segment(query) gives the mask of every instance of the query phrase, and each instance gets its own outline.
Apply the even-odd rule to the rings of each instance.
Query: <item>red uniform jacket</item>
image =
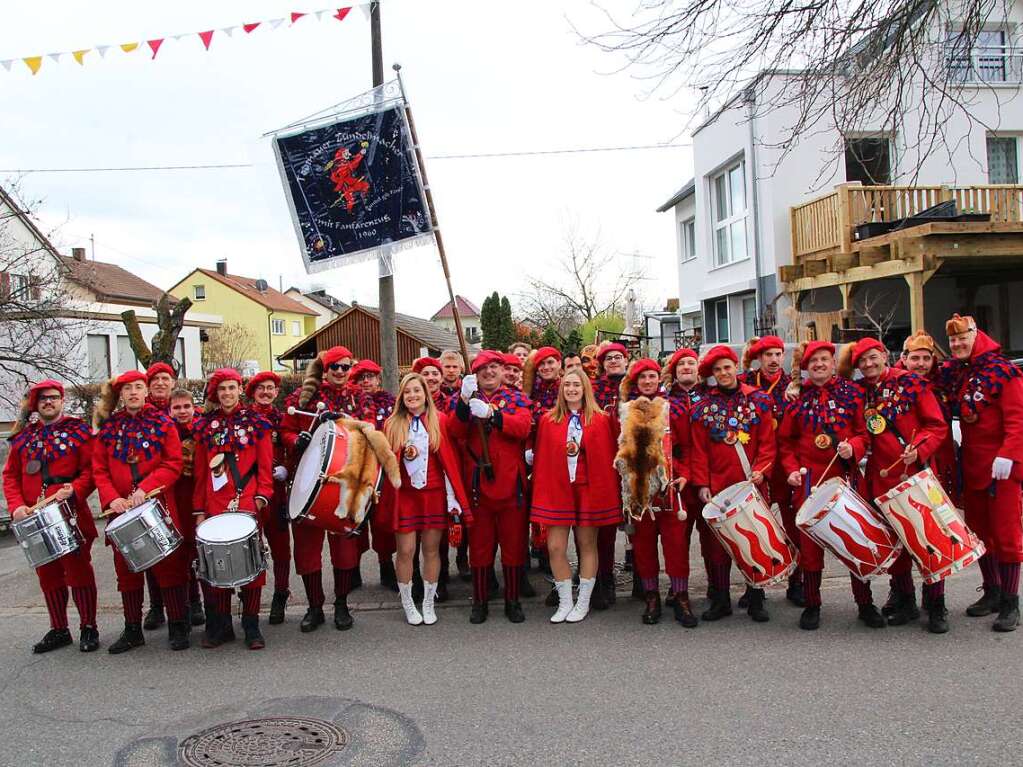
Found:
[[[292,415],[287,414],[288,407],[293,407],[309,412],[316,412],[316,407],[319,402],[323,402],[329,412],[343,413],[349,417],[361,420],[374,421],[374,417],[369,417],[368,410],[364,397],[357,396],[346,388],[335,387],[325,382],[320,385],[316,394],[306,406],[300,408],[298,400],[302,389],[295,390],[286,398],[284,412],[280,426],[280,436],[287,454],[294,457],[293,450],[299,433],[310,428],[312,421],[312,417],[296,413]]]
[[[949,427],[947,435],[931,458],[932,467],[944,489],[958,502],[961,490],[961,483],[958,471],[957,451],[951,427],[952,423],[952,412],[949,395],[940,378],[940,370],[936,367],[931,374],[924,380],[934,395],[940,407],[944,418]]]
[[[363,419],[373,423],[378,431],[383,429],[384,423],[394,410],[395,397],[385,390],[380,390],[372,394],[362,394],[359,400],[363,409]]]
[[[488,437],[489,453],[494,472],[494,480],[489,480],[479,471],[474,456],[481,456],[480,435],[475,425],[470,423],[469,408],[457,394],[453,398],[456,402],[455,409],[448,421],[450,434],[461,443],[463,450],[463,479],[466,487],[473,490],[472,496],[497,501],[512,499],[525,489],[526,471],[523,453],[532,425],[531,403],[522,393],[502,386],[489,396],[479,393],[495,410],[493,417],[484,422]]]
[[[209,516],[227,511],[231,501],[238,497],[238,510],[256,514],[256,496],[270,502],[273,494],[272,468],[273,464],[273,448],[270,434],[272,425],[264,418],[250,409],[240,406],[228,414],[219,408],[204,416],[195,427],[196,444],[193,505],[196,513],[203,513]],[[219,489],[214,490],[214,477],[208,463],[219,453],[226,453],[224,483]],[[237,480],[229,465],[233,457],[237,471]]]
[[[854,483],[859,476],[858,463],[866,453],[869,442],[863,415],[863,397],[861,388],[843,378],[835,377],[823,386],[818,386],[807,380],[802,383],[799,399],[789,405],[778,431],[778,445],[781,465],[785,478],[804,467],[808,470],[802,487],[817,485],[830,477],[843,476]],[[837,446],[841,441],[848,441],[853,449],[853,458],[848,461],[839,458],[833,462]],[[816,441],[827,436],[826,444]]]
[[[173,421],[166,415],[148,404],[134,417],[121,408],[103,423],[99,430],[93,452],[93,474],[102,509],[107,509],[114,500],[127,497],[137,488],[147,493],[161,486],[163,490],[159,497],[174,521],[178,531],[182,530],[181,517],[175,503],[173,488],[183,469],[183,459],[181,443]]]
[[[249,408],[262,416],[271,424],[270,437],[273,449],[273,467],[281,466],[288,467],[288,456],[281,430],[283,414],[280,410],[271,404],[265,406],[252,403]],[[287,480],[282,482],[275,479],[273,483],[274,487],[273,498],[267,508],[264,521],[270,518],[286,502],[287,494]]]
[[[768,477],[776,457],[776,444],[772,418],[771,399],[744,383],[728,393],[717,387],[710,387],[692,411],[691,456],[691,481],[697,487],[708,487],[714,495],[729,486],[747,479],[736,449],[736,444],[745,451],[752,471],[760,471]],[[761,484],[761,491],[768,495],[766,484]]]
[[[194,419],[190,424],[185,425],[175,422],[176,429],[182,446],[183,465],[182,472],[175,484],[174,489],[175,502],[183,527],[181,531],[185,537],[190,539],[194,538],[195,519],[192,513],[193,509],[194,479],[194,464],[196,443],[193,433],[193,428],[196,423]]]
[[[877,383],[869,383],[865,379],[858,382],[864,392],[864,414],[871,445],[866,471],[867,486],[872,500],[900,483],[902,473],[911,475],[919,471],[939,448],[949,429],[936,398],[923,381],[915,374],[889,367]],[[893,464],[911,442],[918,443],[918,463],[912,466],[896,465],[885,478],[880,476],[880,470]],[[884,419],[884,430],[877,434],[870,432],[870,420],[874,411]]]
[[[950,360],[943,364],[940,378],[949,396],[952,413],[960,418],[962,434],[961,459],[964,487],[968,489],[984,489],[992,484],[991,470],[994,458],[1001,457],[1014,461],[1011,478],[1023,481],[1023,378],[1017,368],[1001,354],[1000,346],[982,331],[978,331],[971,358],[967,361]]]
[[[565,418],[561,423],[554,422],[549,413],[540,418],[535,437],[532,494],[532,506],[541,510],[554,511],[604,512],[615,511],[621,514],[620,483],[613,464],[617,448],[614,425],[611,418],[602,412],[595,412],[589,424],[583,424],[579,468],[585,471],[585,477],[577,476],[577,481],[584,480],[588,486],[585,499],[594,504],[593,508],[576,509],[572,484],[569,477],[566,449],[569,419]]]
[[[71,501],[76,511],[78,525],[84,537],[89,540],[97,538],[97,530],[86,500],[94,488],[92,469],[93,438],[89,427],[81,419],[66,416],[49,425],[39,423],[28,425],[10,440],[10,451],[3,472],[4,491],[9,513],[21,506],[32,506],[40,499],[56,491],[63,484],[70,483],[74,491]],[[27,470],[37,465],[38,469],[32,473]]]

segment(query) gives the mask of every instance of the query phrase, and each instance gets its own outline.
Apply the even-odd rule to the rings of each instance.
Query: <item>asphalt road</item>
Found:
[[[357,593],[356,627],[346,634],[327,626],[308,636],[296,630],[302,607],[296,603],[283,626],[265,627],[268,649],[255,654],[238,643],[212,651],[169,652],[163,631],[150,634],[147,646],[122,656],[83,655],[73,648],[33,657],[29,647],[46,631],[47,621],[33,576],[8,538],[0,546],[0,697],[5,712],[0,724],[0,765],[157,765],[173,763],[179,741],[214,724],[272,714],[309,715],[334,721],[348,733],[350,746],[323,764],[507,765],[808,764],[908,765],[1018,763],[1018,698],[1023,632],[999,636],[990,630],[990,619],[967,619],[961,611],[974,597],[979,576],[975,568],[949,581],[952,632],[938,638],[918,626],[870,630],[857,624],[845,577],[826,578],[824,624],[816,634],[797,629],[798,609],[785,604],[780,591],[770,591],[771,623],[755,625],[743,614],[689,631],[668,620],[650,628],[639,623],[640,605],[622,595],[616,607],[573,626],[548,624],[549,609],[536,600],[527,604],[525,624],[509,625],[496,603],[487,624],[471,627],[464,598],[440,608],[436,627],[407,627],[392,595],[370,586]],[[93,551],[102,577],[100,627],[104,646],[115,638],[120,623],[119,606],[109,578],[109,551]],[[365,578],[376,580],[368,557]]]

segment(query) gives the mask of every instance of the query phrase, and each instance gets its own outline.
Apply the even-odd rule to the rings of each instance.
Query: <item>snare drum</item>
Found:
[[[30,565],[36,568],[54,561],[77,550],[83,542],[83,536],[78,527],[75,511],[69,500],[55,502],[42,507],[23,519],[11,524],[11,528]]]
[[[317,428],[295,471],[289,498],[289,516],[292,521],[311,524],[333,533],[358,533],[365,524],[372,505],[372,495],[352,519],[340,510],[347,505],[348,486],[325,480],[326,475],[339,473],[349,464],[351,436],[345,428],[332,421],[326,421]],[[377,471],[375,488],[379,494],[383,477],[382,470]]]
[[[132,572],[140,572],[147,569],[171,554],[182,544],[182,538],[161,501],[155,498],[146,501],[141,505],[119,515],[106,525],[106,536],[114,547],[121,553]]]
[[[984,545],[967,526],[931,470],[925,468],[879,497],[875,501],[917,564],[925,583],[935,583],[975,562],[985,553]]]
[[[796,524],[800,530],[821,547],[830,551],[860,580],[867,581],[884,573],[898,557],[903,549],[902,543],[880,513],[850,487],[843,478],[833,477],[820,485],[801,506],[796,517]]]
[[[747,481],[734,484],[717,494],[703,509],[703,517],[714,534],[730,555],[746,581],[755,588],[762,588],[779,582],[787,578],[797,565],[795,546],[789,541],[780,521],[772,514],[763,497],[753,484]]]
[[[250,583],[266,570],[266,559],[257,521],[254,515],[246,512],[226,512],[208,518],[198,525],[196,531],[196,545],[198,558],[196,571],[199,578],[213,586],[221,588],[236,588]]]

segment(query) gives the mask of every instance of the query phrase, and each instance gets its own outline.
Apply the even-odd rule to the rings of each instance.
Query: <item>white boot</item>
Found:
[[[555,585],[559,598],[559,607],[555,614],[550,618],[550,622],[555,623],[562,623],[573,609],[572,590],[572,583],[571,579],[560,581],[556,581]]]
[[[423,623],[423,617],[417,609],[412,596],[412,583],[399,583],[398,585],[402,606],[405,612],[407,623],[411,625],[419,625]]]
[[[575,605],[565,619],[571,623],[580,622],[588,615],[590,604],[590,600],[595,584],[595,578],[585,579],[580,578],[578,596]]]
[[[424,581],[424,593],[422,605],[422,620],[425,625],[434,625],[437,621],[437,617],[434,608],[434,601],[438,584]]]

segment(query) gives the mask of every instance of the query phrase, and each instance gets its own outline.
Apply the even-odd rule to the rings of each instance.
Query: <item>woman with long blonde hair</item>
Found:
[[[559,600],[558,609],[551,619],[553,623],[582,621],[587,615],[597,572],[597,532],[600,527],[618,524],[622,518],[619,481],[612,465],[617,447],[612,419],[598,408],[588,376],[582,370],[571,370],[562,376],[554,408],[539,419],[534,446],[533,483],[531,521],[548,527],[547,545]],[[580,580],[578,597],[573,605],[571,569],[567,557],[568,536],[573,526],[576,530]]]
[[[434,608],[440,565],[439,548],[443,533],[448,527],[449,517],[469,515],[469,507],[459,471],[459,464],[446,431],[444,416],[439,413],[423,376],[417,373],[409,373],[401,380],[392,415],[384,423],[384,432],[399,461],[401,474],[401,488],[386,487],[383,503],[391,505],[397,542],[397,576],[402,605],[409,625],[433,625],[437,620]],[[412,596],[412,573],[418,534],[421,539],[423,586],[422,612],[417,608]]]

